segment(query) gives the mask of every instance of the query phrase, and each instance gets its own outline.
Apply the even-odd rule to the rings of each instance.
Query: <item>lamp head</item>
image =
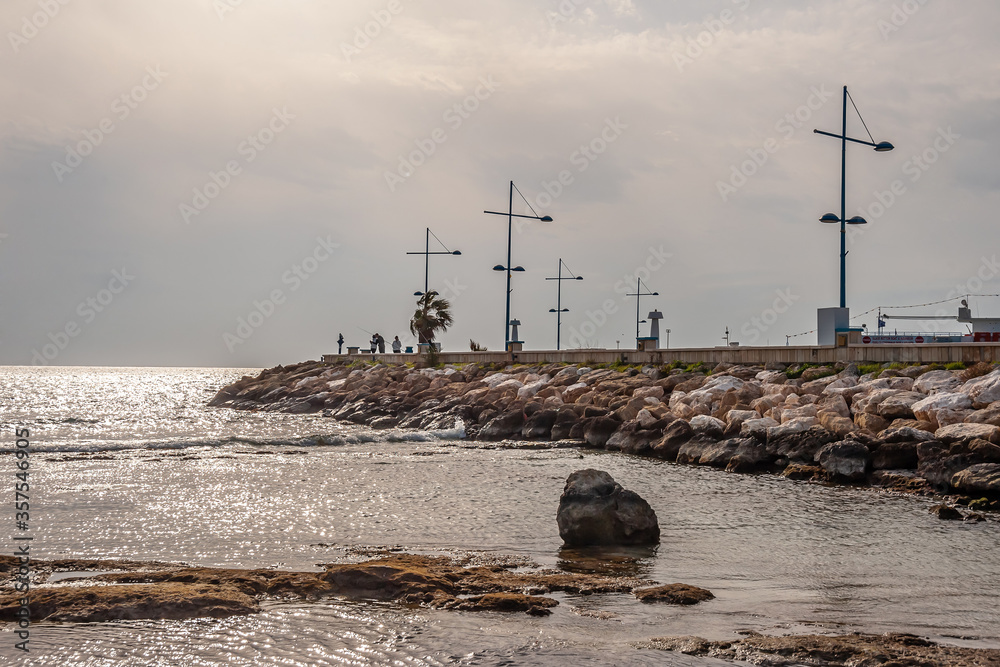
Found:
[[[895,148],[890,142],[884,141],[876,144],[874,148],[875,152],[886,152],[891,151]]]
[[[493,267],[494,272],[495,271],[504,271],[507,269],[503,266],[498,264]]]
[[[462,254],[461,251],[460,251],[457,250],[452,252],[452,255],[460,255]]]
[[[826,213],[818,220],[823,223],[840,223],[840,217],[835,214],[831,213]]]
[[[517,266],[513,268],[512,267],[511,271],[516,272],[523,272],[526,270],[521,266]]]
[[[419,291],[415,292],[414,291],[414,296],[423,296],[424,294],[423,292]]]
[[[657,292],[653,292],[654,293],[650,294],[656,296],[660,294]]]
[[[847,220],[845,224],[854,225],[858,225],[867,224],[867,220],[860,216],[856,216]]]
[[[574,279],[578,280],[582,280],[583,278],[582,276],[578,276]]]
[[[553,218],[550,216],[546,215],[538,219],[542,222],[553,222]]]

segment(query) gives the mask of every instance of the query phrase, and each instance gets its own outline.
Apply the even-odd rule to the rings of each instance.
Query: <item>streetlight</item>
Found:
[[[561,282],[564,280],[583,280],[582,276],[576,276],[567,268],[571,275],[568,277],[562,277],[561,272],[564,263],[560,257],[558,267],[557,278],[546,278],[546,280],[557,280],[557,309],[549,309],[550,313],[557,313],[557,351],[560,350],[561,314],[569,310],[561,308]]]
[[[511,267],[512,218],[515,217],[538,220],[544,222],[552,222],[553,220],[550,216],[526,215],[513,214],[512,210],[513,202],[513,194],[515,189],[534,214],[535,213],[529,202],[516,187],[513,181],[510,181],[509,198],[509,209],[507,213],[488,211],[483,212],[487,214],[506,215],[508,219],[507,259],[506,266],[496,265],[493,270],[506,272],[506,299],[505,322],[505,350],[509,347],[510,337],[510,311],[511,271],[524,271],[523,267]]]
[[[876,152],[885,152],[893,150],[894,146],[888,141],[875,142],[857,108],[849,94],[846,84],[843,88],[843,112],[842,131],[840,135],[814,129],[814,133],[841,139],[842,147],[841,212],[839,217],[833,213],[827,213],[820,218],[820,222],[827,223],[840,223],[841,237],[840,270],[840,308],[846,308],[846,225],[868,224],[862,216],[856,216],[846,219],[846,143],[849,141],[873,147]],[[871,141],[867,141],[851,138],[846,135],[847,103],[849,98],[870,137]]]
[[[426,228],[425,241],[425,250],[417,252],[407,252],[408,255],[425,255],[425,288],[423,292],[415,292],[413,296],[421,296],[430,295],[429,284],[429,255],[461,255],[461,251],[451,251],[431,232],[429,228]],[[445,247],[445,251],[429,251],[429,239],[432,235],[444,249]]]
[[[637,288],[635,294],[626,294],[627,297],[635,296],[637,300],[636,331],[636,338],[638,343],[639,335],[639,325],[645,321],[640,318],[640,297],[643,296],[658,295],[658,292],[649,292],[648,289],[639,277],[637,277]],[[641,289],[642,287],[646,287],[647,292],[643,293]]]

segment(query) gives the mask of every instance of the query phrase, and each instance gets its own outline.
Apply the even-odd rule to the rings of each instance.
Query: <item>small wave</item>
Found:
[[[440,440],[461,440],[466,434],[464,423],[457,419],[454,428],[425,431],[364,431],[279,437],[271,436],[247,436],[239,435],[220,438],[182,438],[158,440],[81,440],[70,442],[37,442],[32,444],[35,451],[47,453],[75,453],[144,450],[179,450],[193,448],[206,448],[210,449],[242,446],[253,449],[268,447],[293,448],[320,447],[333,447],[385,442],[426,442]]]

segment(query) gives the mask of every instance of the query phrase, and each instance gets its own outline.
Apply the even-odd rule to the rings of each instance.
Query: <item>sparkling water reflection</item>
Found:
[[[317,564],[356,558],[353,546],[398,545],[410,550],[450,553],[469,550],[521,554],[542,565],[577,570],[608,568],[665,582],[679,581],[712,589],[717,599],[691,608],[641,604],[629,595],[563,596],[552,617],[458,613],[339,601],[268,603],[257,616],[235,619],[33,626],[31,664],[103,665],[396,664],[610,664],[608,654],[627,664],[713,664],[709,661],[633,649],[631,643],[655,636],[693,634],[724,640],[741,628],[765,632],[904,631],[983,646],[1000,646],[998,523],[943,523],[928,513],[926,500],[671,464],[620,455],[570,449],[528,450],[443,440],[393,441],[319,417],[238,413],[207,408],[204,382],[240,374],[213,370],[100,369],[84,383],[47,368],[48,375],[8,372],[3,391],[30,391],[36,406],[3,413],[4,426],[31,424],[37,444],[33,506],[37,508],[36,556],[120,557],[239,567],[315,568]],[[567,474],[583,467],[601,468],[648,500],[659,516],[663,541],[656,550],[598,555],[562,550],[553,514]],[[17,660],[9,627],[0,636],[0,660]],[[126,411],[108,397],[119,395],[118,383],[133,387]],[[150,441],[174,443],[169,449],[141,447],[146,427],[154,430]],[[89,451],[73,445],[82,433],[91,433]],[[336,436],[341,445],[320,445],[314,436]]]

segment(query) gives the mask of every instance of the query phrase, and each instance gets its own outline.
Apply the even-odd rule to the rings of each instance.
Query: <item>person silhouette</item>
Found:
[[[341,332],[340,334],[339,332],[337,341],[338,345],[338,355],[343,353],[342,352],[343,345],[345,341],[345,340]]]

